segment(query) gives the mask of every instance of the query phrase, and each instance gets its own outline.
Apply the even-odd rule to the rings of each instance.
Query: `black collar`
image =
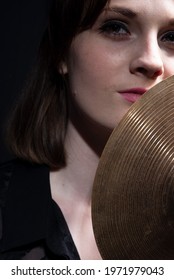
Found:
[[[3,235],[1,246],[1,252],[7,251],[13,249],[18,248],[24,245],[33,243],[40,240],[44,240],[55,256],[59,258],[76,259],[80,258],[65,220],[61,211],[57,204],[52,200],[50,188],[49,175],[49,167],[44,165],[39,165],[33,164],[19,160],[14,160],[12,166],[12,170],[5,201],[2,214],[3,218],[2,229]]]
[[[14,161],[13,168],[5,203],[5,207],[2,209],[3,221],[3,228],[2,251],[6,250],[42,239],[46,237],[46,231],[49,217],[49,213],[51,198],[49,183],[49,168],[44,165],[40,165],[32,164],[16,160],[18,161]]]

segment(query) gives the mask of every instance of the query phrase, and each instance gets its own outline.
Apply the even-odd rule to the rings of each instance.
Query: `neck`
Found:
[[[76,246],[82,259],[99,259],[101,258],[95,241],[92,224],[91,211],[91,196],[94,179],[100,156],[99,152],[95,152],[100,149],[94,149],[94,145],[90,145],[90,141],[87,141],[85,138],[73,124],[72,122],[69,122],[65,142],[65,146],[67,157],[67,162],[66,167],[58,171],[51,172],[50,181],[51,179],[51,188],[52,196],[61,209],[67,223]]]
[[[72,197],[78,198],[81,202],[90,204],[92,188],[95,175],[99,160],[99,156],[89,145],[78,132],[75,128],[71,122],[69,122],[67,132],[65,143],[65,148],[67,156],[67,162],[66,167],[62,169],[57,172],[53,172],[53,177],[54,181],[58,182],[59,186],[62,185],[62,190],[66,190],[67,196],[68,194]]]
[[[109,136],[110,136],[111,130],[97,123],[84,113],[75,106],[71,106],[70,115],[67,130],[65,142],[66,160],[66,167],[62,169],[55,173],[57,177],[56,181],[59,185],[61,184],[63,192],[66,192],[66,197],[69,191],[71,198],[79,199],[80,202],[90,204],[91,198],[91,194],[96,171],[101,154],[107,141]]]

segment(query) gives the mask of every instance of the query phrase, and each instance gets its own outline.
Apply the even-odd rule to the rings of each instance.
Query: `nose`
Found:
[[[160,48],[157,42],[152,39],[151,40],[149,39],[148,41],[141,44],[142,45],[138,47],[138,51],[136,47],[135,50],[135,56],[130,64],[130,72],[137,75],[141,76],[145,76],[151,79],[155,79],[163,74],[164,70],[164,67]]]

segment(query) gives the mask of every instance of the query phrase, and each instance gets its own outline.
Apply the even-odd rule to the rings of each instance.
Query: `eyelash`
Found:
[[[99,32],[104,34],[106,36],[115,40],[122,40],[130,38],[131,34],[127,26],[127,23],[118,20],[114,20],[110,19],[108,20],[107,20],[100,26],[99,31]],[[166,45],[166,47],[170,49],[174,49],[174,30],[170,30],[166,32],[160,37],[160,41]]]
[[[123,38],[123,39],[130,36],[130,33],[125,23],[119,21],[113,20],[107,20],[109,21],[105,21],[99,29],[100,33],[103,33],[114,38],[119,38],[119,39]]]
[[[169,31],[167,32],[163,35],[161,37],[161,41],[165,43],[174,44],[174,31]]]

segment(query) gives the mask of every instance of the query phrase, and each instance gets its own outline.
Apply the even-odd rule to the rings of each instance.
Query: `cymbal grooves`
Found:
[[[94,182],[92,198],[92,215],[95,238],[101,254],[104,259],[174,259],[174,201],[173,197],[174,189],[174,77],[170,77],[153,88],[134,104],[120,123],[114,130],[108,141],[101,157]]]

